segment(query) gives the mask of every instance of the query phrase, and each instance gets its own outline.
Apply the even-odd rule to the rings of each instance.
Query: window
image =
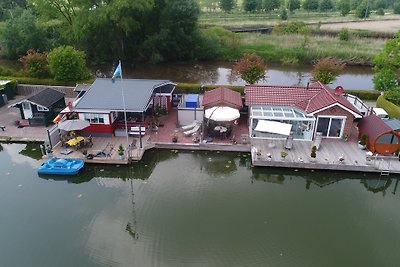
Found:
[[[321,132],[323,137],[341,137],[342,132],[345,120],[344,118],[330,117],[318,117],[317,130],[317,132]]]
[[[47,111],[49,110],[45,107],[39,106],[37,106],[37,110],[40,111]]]
[[[90,122],[91,123],[105,124],[104,123],[104,119],[103,114],[99,114],[85,113],[84,115],[84,119]]]

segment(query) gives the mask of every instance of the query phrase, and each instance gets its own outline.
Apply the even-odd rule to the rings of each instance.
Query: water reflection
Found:
[[[166,79],[178,82],[182,82],[204,84],[231,85],[243,85],[246,83],[241,79],[231,74],[234,62],[226,62],[189,62],[167,63],[154,65],[154,64],[124,65],[124,77],[129,78],[158,79]],[[285,86],[297,85],[306,86],[311,77],[312,66],[304,65],[297,65],[295,66],[289,65],[269,64],[266,74],[266,78],[260,82],[272,85],[287,85]],[[344,71],[331,86],[334,87],[340,85],[347,89],[362,89],[369,90],[373,89],[373,84],[372,80],[373,74],[371,67],[361,67],[347,66]],[[108,67],[102,69],[106,75],[111,75],[112,68]]]

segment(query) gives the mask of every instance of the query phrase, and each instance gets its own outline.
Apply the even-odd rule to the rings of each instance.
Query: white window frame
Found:
[[[49,111],[48,108],[37,105],[37,110],[40,111]]]
[[[319,120],[319,118],[327,118],[331,119],[329,121],[327,132],[327,134],[329,134],[331,125],[332,119],[342,119],[343,121],[341,128],[339,137],[333,137],[328,135],[326,136],[322,136],[323,138],[327,138],[338,139],[342,137],[346,122],[347,117],[345,116],[336,116],[324,115],[320,115],[318,116],[317,117],[315,131],[317,132]]]
[[[90,122],[90,124],[105,124],[104,115],[105,114],[91,113],[84,113],[84,119]],[[101,119],[102,121],[102,122],[100,121]]]

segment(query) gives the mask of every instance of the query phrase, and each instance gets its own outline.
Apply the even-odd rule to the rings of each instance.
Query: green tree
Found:
[[[40,53],[34,50],[35,49],[32,49],[28,50],[26,55],[23,56],[18,60],[23,63],[24,69],[28,74],[28,76],[38,78],[45,78],[50,77],[50,70],[48,64],[47,57],[47,53]]]
[[[370,9],[369,2],[367,0],[363,0],[357,7],[355,11],[355,13],[356,17],[361,18],[368,18],[370,14]]]
[[[383,51],[378,54],[374,57],[374,72],[375,72],[373,80],[375,88],[379,90],[388,90],[393,89],[397,86],[399,78],[400,62],[400,31],[394,38],[386,41]]]
[[[264,7],[265,11],[270,12],[274,10],[279,8],[281,5],[281,0],[264,0],[263,3],[263,9]]]
[[[252,53],[248,53],[250,54],[245,54],[234,66],[233,71],[236,75],[240,75],[241,78],[245,81],[250,84],[253,84],[265,76],[266,67],[266,63],[265,62],[261,57],[256,54]]]
[[[295,10],[300,9],[301,4],[300,1],[301,0],[288,0],[287,4],[287,8],[290,12],[294,12]]]
[[[5,57],[14,59],[20,56],[25,54],[28,49],[34,49],[43,51],[46,50],[47,44],[47,40],[45,31],[36,23],[36,19],[32,12],[28,10],[24,10],[20,16],[10,19],[6,21],[4,29],[1,33],[1,40],[0,44],[2,53]]]
[[[313,12],[318,10],[319,6],[319,4],[318,0],[304,0],[303,5],[303,9],[309,12]]]
[[[345,64],[341,62],[337,59],[332,57],[326,57],[328,58],[323,58],[318,60],[314,63],[312,72],[314,78],[324,84],[328,84],[334,81],[344,68]]]
[[[230,12],[234,7],[235,2],[233,1],[235,0],[220,0],[219,5],[221,9],[222,10],[226,12]]]
[[[333,4],[332,0],[321,0],[319,4],[319,8],[321,12],[326,12],[334,8],[334,4]]]
[[[258,4],[257,0],[243,0],[243,7],[246,12],[255,12],[258,8]]]
[[[347,0],[340,0],[338,3],[338,9],[339,9],[342,16],[345,16],[349,14],[351,7],[350,2]]]
[[[394,14],[400,14],[400,3],[395,3],[393,6],[393,10]]]
[[[63,81],[78,81],[83,80],[89,77],[89,72],[85,64],[85,60],[86,56],[84,52],[77,50],[71,46],[63,46],[53,49],[48,55],[48,60],[50,69],[56,80]]]

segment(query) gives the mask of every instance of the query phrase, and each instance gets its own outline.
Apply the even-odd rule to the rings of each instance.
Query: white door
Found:
[[[26,119],[32,118],[32,114],[33,116],[32,112],[31,105],[32,104],[26,102],[22,103],[22,104],[24,116],[25,120]]]

